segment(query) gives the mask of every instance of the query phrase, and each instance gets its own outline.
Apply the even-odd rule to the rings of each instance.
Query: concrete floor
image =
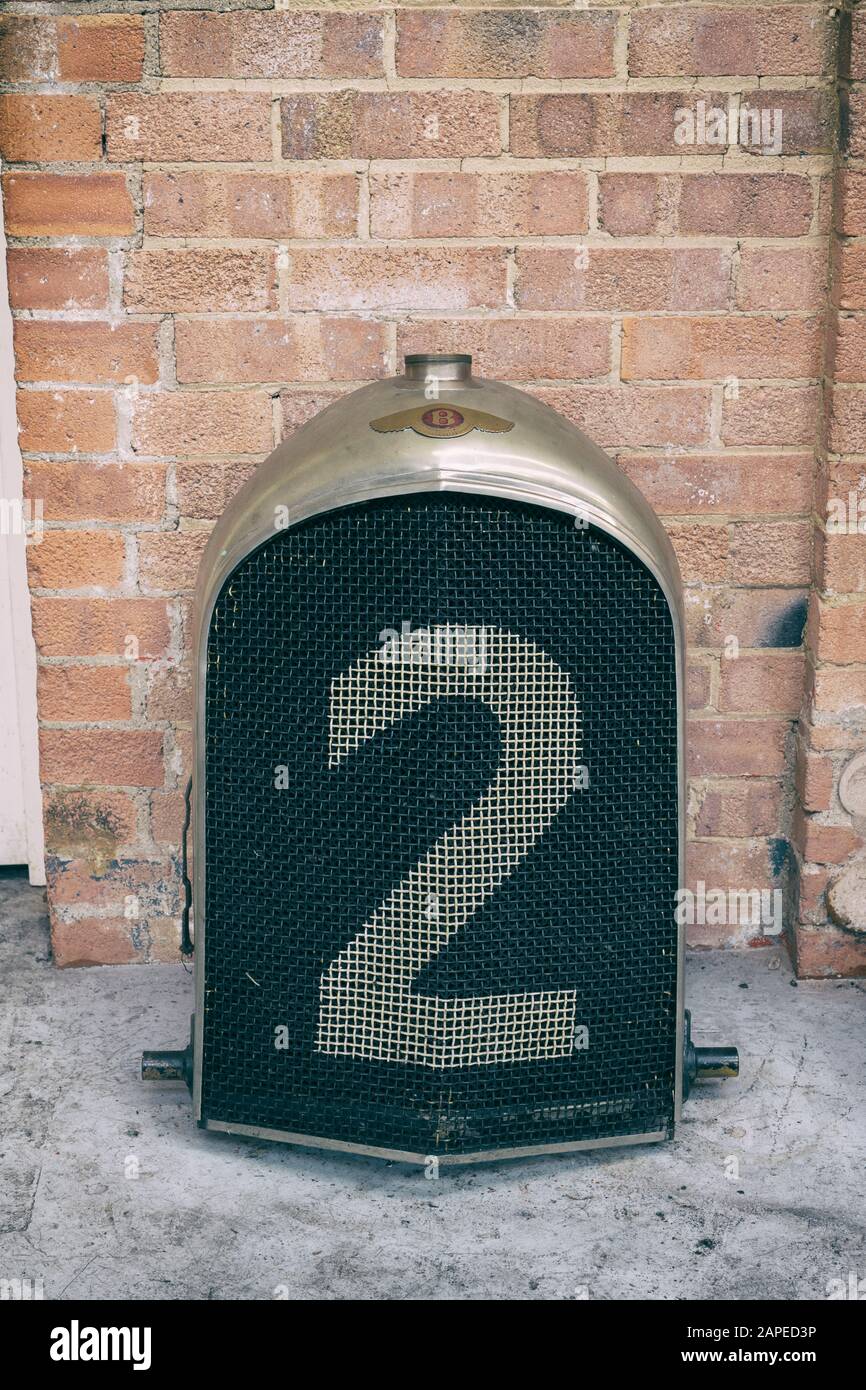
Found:
[[[688,1102],[680,1137],[673,1144],[447,1170],[436,1181],[409,1167],[203,1133],[192,1124],[186,1089],[136,1079],[141,1047],[185,1044],[193,981],[179,966],[109,967],[59,972],[50,964],[43,896],[19,878],[0,879],[0,962],[4,993],[0,1025],[0,1279],[41,1280],[45,1298],[273,1299],[826,1299],[829,1281],[866,1276],[866,982],[793,982],[787,959],[776,950],[696,954],[689,963],[689,998],[702,1042],[735,1042],[741,1048],[741,1080],[706,1086]]]

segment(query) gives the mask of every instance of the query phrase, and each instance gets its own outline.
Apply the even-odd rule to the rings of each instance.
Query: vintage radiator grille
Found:
[[[676,1033],[677,727],[673,625],[663,592],[642,562],[611,538],[560,513],[491,498],[435,494],[382,500],[330,513],[276,534],[241,563],[219,593],[208,636],[205,715],[206,863],[201,1118],[416,1153],[452,1155],[670,1130],[673,1117]]]

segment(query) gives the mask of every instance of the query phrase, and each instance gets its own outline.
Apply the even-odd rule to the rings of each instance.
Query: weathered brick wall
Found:
[[[866,506],[866,276],[866,14],[855,7],[845,18],[840,46],[838,96],[842,129],[835,165],[833,210],[830,237],[830,284],[823,402],[824,428],[820,431],[814,502],[815,516],[813,583],[806,634],[807,680],[804,708],[797,728],[795,782],[797,799],[792,840],[801,865],[799,919],[795,934],[795,954],[800,974],[866,974],[866,757]],[[850,785],[844,791],[842,780],[847,771]]]
[[[55,955],[61,963],[177,957],[178,843],[190,756],[188,605],[198,558],[214,517],[278,439],[340,393],[395,368],[404,350],[471,350],[479,372],[512,380],[555,406],[610,450],[666,521],[684,570],[691,632],[691,879],[715,887],[774,888],[803,860],[811,894],[802,969],[866,969],[859,936],[827,922],[830,869],[860,849],[859,831],[840,809],[834,788],[846,751],[864,744],[866,629],[863,590],[863,538],[825,549],[816,477],[861,477],[863,405],[864,212],[859,86],[837,78],[838,13],[815,3],[447,7],[302,1],[97,3],[9,5],[0,21],[0,123],[21,432],[29,496],[43,500],[46,534],[30,551]],[[733,144],[680,143],[685,109],[702,135],[698,105],[734,110]],[[737,143],[737,108],[782,112],[781,144]],[[696,943],[741,941],[750,934],[736,925],[702,925],[691,931]],[[852,160],[838,154],[837,105],[850,93]],[[812,580],[813,532],[819,540],[808,669],[802,635]],[[841,250],[830,326],[825,321],[832,244]],[[834,401],[832,372],[840,377],[829,455],[821,397]],[[821,716],[797,718],[814,688]]]

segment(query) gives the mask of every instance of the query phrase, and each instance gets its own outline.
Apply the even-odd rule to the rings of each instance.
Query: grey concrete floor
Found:
[[[866,983],[793,982],[786,956],[775,950],[695,954],[689,962],[689,998],[702,1042],[735,1042],[741,1048],[741,1079],[706,1086],[689,1101],[679,1137],[673,1144],[443,1170],[435,1181],[410,1167],[200,1132],[193,1124],[184,1087],[140,1083],[136,1067],[141,1048],[185,1044],[193,982],[180,966],[108,967],[59,972],[50,964],[43,895],[20,879],[0,879],[0,1041],[0,1279],[41,1280],[45,1298],[275,1299],[772,1299],[825,1300],[832,1281],[866,1277]]]

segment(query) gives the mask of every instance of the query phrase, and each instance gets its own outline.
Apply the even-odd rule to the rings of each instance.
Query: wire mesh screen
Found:
[[[611,538],[562,514],[488,498],[417,494],[344,509],[278,533],[238,566],[218,597],[208,639],[206,694],[206,874],[202,1118],[417,1153],[450,1155],[668,1131],[672,1122],[676,1042],[677,722],[673,625],[662,590],[640,561]]]

